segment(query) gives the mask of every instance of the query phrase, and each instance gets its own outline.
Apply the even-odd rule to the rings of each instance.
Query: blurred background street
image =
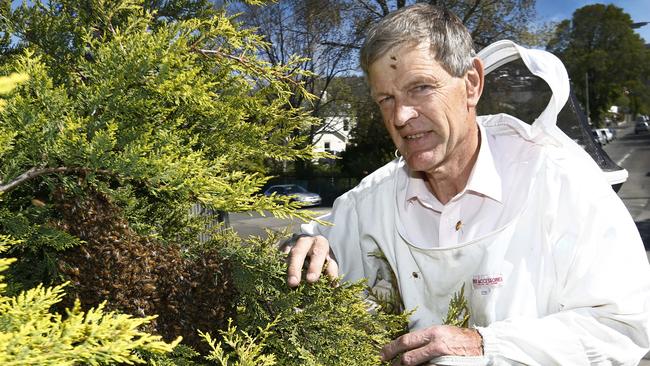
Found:
[[[629,175],[627,180],[618,193],[637,225],[645,245],[646,251],[650,250],[650,134],[634,134],[634,125],[629,123],[624,127],[617,129],[617,138],[603,147],[610,157],[619,165],[626,169]]]

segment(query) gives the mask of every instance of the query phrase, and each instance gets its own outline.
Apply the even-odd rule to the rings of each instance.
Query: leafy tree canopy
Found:
[[[588,97],[591,120],[595,123],[601,122],[603,115],[614,101],[625,93],[638,97],[648,94],[647,82],[648,78],[650,56],[640,36],[633,31],[631,17],[621,9],[613,5],[595,4],[583,7],[575,11],[571,20],[565,20],[558,24],[554,36],[548,44],[548,49],[560,57],[566,66],[579,99],[586,101],[587,84],[589,93]]]
[[[354,132],[353,150],[362,149],[366,156],[373,156],[372,163],[353,158],[356,154],[346,154],[346,158],[355,160],[345,163],[344,169],[354,175],[362,175],[363,171],[374,170],[379,162],[385,160],[385,150],[392,150],[392,144],[385,136],[380,123],[369,123],[366,114],[374,110],[365,94],[365,89],[352,93],[340,86],[351,76],[359,73],[357,54],[369,27],[390,12],[416,2],[404,0],[339,0],[316,1],[280,0],[267,6],[233,3],[231,11],[241,12],[243,21],[257,30],[268,42],[261,50],[261,57],[274,64],[284,63],[293,55],[305,56],[301,67],[312,72],[306,75],[297,75],[309,91],[318,98],[306,104],[300,93],[290,100],[292,106],[303,106],[320,119],[318,123],[303,132],[311,142],[319,132],[330,129],[328,116],[337,115],[358,116],[358,131]],[[531,21],[534,17],[535,0],[480,1],[472,0],[428,0],[429,3],[446,7],[455,12],[469,28],[478,49],[499,39],[512,39],[528,44],[540,44],[540,37],[546,34],[544,29],[533,28]],[[307,172],[309,167],[298,166],[295,171]],[[378,144],[386,142],[390,144],[384,147]],[[377,131],[367,129],[376,125]]]

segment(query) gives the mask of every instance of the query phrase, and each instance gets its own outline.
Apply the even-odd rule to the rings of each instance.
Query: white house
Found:
[[[325,117],[323,126],[320,128],[314,136],[313,142],[315,151],[320,152],[327,152],[335,154],[338,154],[346,150],[346,147],[349,141],[350,133],[354,123],[354,119],[348,116],[336,116],[332,117]]]

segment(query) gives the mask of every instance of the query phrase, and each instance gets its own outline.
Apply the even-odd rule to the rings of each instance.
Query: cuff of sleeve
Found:
[[[498,340],[494,333],[489,328],[483,327],[473,327],[478,331],[481,336],[483,340],[483,350],[484,356],[494,356],[499,354]]]
[[[314,236],[318,235],[317,228],[316,229],[317,224],[313,221],[310,222],[305,224],[301,224],[300,227],[300,235],[307,236]]]

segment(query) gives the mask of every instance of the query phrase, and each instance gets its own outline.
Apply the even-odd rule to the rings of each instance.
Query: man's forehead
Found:
[[[370,64],[367,77],[369,83],[372,84],[373,77],[384,77],[389,75],[387,68],[397,71],[401,67],[402,71],[410,69],[409,64],[413,64],[414,67],[417,64],[422,64],[422,61],[415,61],[418,60],[424,60],[421,55],[425,55],[426,63],[433,63],[438,64],[434,54],[430,49],[428,44],[418,43],[420,44],[405,45],[392,48],[385,52],[373,62]],[[413,53],[413,51],[417,51],[417,53]]]
[[[404,55],[410,52],[415,50],[427,52],[431,58],[435,59],[435,53],[434,51],[428,42],[409,42],[409,43],[398,45],[389,49],[383,54],[378,57],[377,61],[384,58],[388,59],[392,63],[397,63],[404,60]]]

